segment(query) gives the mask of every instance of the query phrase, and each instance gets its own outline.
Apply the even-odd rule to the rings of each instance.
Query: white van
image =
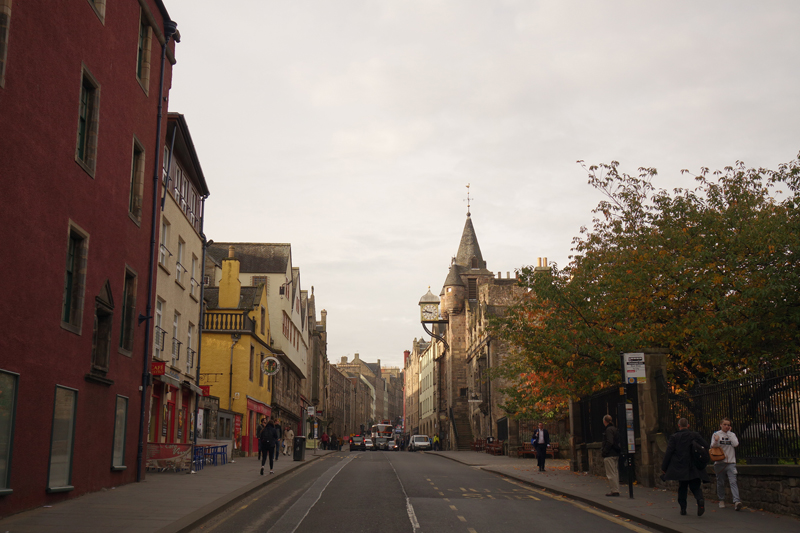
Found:
[[[432,450],[432,444],[430,438],[426,435],[415,435],[411,437],[409,445],[409,451],[428,450]]]

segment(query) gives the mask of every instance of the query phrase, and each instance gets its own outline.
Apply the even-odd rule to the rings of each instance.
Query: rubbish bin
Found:
[[[305,442],[306,438],[303,436],[295,436],[293,443],[293,461],[303,461],[305,457]]]

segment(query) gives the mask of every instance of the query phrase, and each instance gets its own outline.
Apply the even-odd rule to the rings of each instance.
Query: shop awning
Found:
[[[191,382],[187,380],[184,380],[183,383],[184,387],[191,389],[194,392],[198,394],[202,395],[204,394],[202,389],[198,386]]]
[[[160,381],[176,389],[181,387],[181,382],[168,374],[158,375],[154,376],[155,379]]]

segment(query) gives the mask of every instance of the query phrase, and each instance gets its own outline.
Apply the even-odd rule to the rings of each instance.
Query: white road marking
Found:
[[[415,514],[414,509],[406,492],[404,486],[397,473],[390,459],[389,458],[388,462],[392,468],[395,474],[400,485],[404,495],[406,499],[407,512],[414,532],[420,531],[420,526],[417,518]]]
[[[350,456],[338,465],[328,470],[315,481],[312,485],[287,511],[268,531],[271,533],[294,533],[313,507],[319,500],[323,492],[335,477],[355,456]],[[252,532],[263,531],[263,526],[268,517],[265,518],[254,524],[243,532]]]

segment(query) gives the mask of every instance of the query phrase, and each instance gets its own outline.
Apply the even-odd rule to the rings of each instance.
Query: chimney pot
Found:
[[[235,249],[233,245],[231,245],[229,246],[228,257],[230,258],[234,258],[235,255],[234,252]]]

